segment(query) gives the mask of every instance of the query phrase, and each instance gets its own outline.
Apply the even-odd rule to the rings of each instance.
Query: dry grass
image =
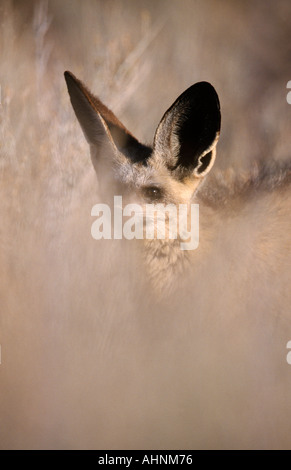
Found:
[[[248,169],[256,158],[282,160],[290,158],[290,108],[286,101],[286,85],[290,78],[290,1],[219,1],[214,0],[68,1],[2,1],[0,5],[0,80],[1,90],[0,123],[0,341],[2,348],[2,363],[0,367],[0,448],[273,448],[289,447],[291,370],[286,363],[286,343],[291,337],[288,319],[290,300],[290,273],[284,262],[260,276],[255,268],[245,283],[248,272],[237,273],[240,260],[246,256],[230,236],[247,236],[249,227],[256,222],[259,211],[269,209],[265,200],[251,215],[245,209],[245,224],[234,226],[227,240],[220,237],[219,254],[204,260],[180,295],[160,304],[150,297],[142,271],[136,269],[134,247],[103,243],[97,246],[90,236],[91,207],[100,197],[87,146],[71,109],[63,77],[64,70],[69,69],[86,82],[140,140],[150,141],[162,113],[186,87],[199,80],[208,80],[216,87],[222,103],[223,131],[218,150],[216,169],[234,168],[237,172]],[[283,237],[288,249],[288,237]]]

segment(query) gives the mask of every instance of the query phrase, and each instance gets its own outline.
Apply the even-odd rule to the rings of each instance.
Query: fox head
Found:
[[[181,94],[163,116],[156,130],[152,146],[143,145],[134,137],[108,108],[96,97],[71,72],[64,72],[72,105],[91,150],[91,158],[98,177],[100,195],[110,206],[114,195],[121,195],[126,203],[134,203],[141,208],[139,221],[146,221],[146,228],[153,226],[154,237],[143,236],[145,260],[148,274],[159,293],[172,284],[173,279],[183,270],[187,258],[182,250],[194,248],[181,248],[181,232],[188,234],[189,219],[193,206],[191,202],[198,186],[213,166],[216,154],[216,145],[219,137],[221,120],[219,99],[213,86],[206,82],[196,83]],[[170,236],[171,218],[163,212],[165,207],[173,209],[183,207],[187,209],[186,218],[182,220],[177,214],[178,236]],[[153,215],[148,216],[147,209],[149,205],[160,209]],[[159,235],[163,227],[163,237]]]
[[[214,163],[216,154],[216,145],[219,137],[221,120],[219,99],[213,86],[206,82],[196,83],[181,94],[163,116],[156,130],[152,147],[140,143],[105,105],[89,91],[87,87],[70,72],[65,72],[65,77],[72,105],[91,150],[91,158],[99,179],[100,187],[108,193],[109,187],[111,194],[134,194],[134,200],[139,203],[188,204],[200,183],[211,169]]]

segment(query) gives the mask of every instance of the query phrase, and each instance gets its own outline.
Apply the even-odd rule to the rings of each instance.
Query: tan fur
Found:
[[[91,146],[91,157],[100,182],[101,191],[110,195],[112,201],[113,195],[129,193],[129,201],[140,203],[144,209],[145,204],[151,202],[144,197],[143,189],[156,185],[164,192],[158,202],[165,205],[173,204],[177,207],[181,204],[186,204],[190,215],[189,209],[195,193],[202,180],[214,164],[220,127],[219,122],[215,134],[200,153],[196,167],[189,170],[180,166],[175,166],[181,152],[183,142],[178,135],[185,119],[185,115],[191,112],[191,106],[187,102],[187,92],[183,93],[180,104],[179,98],[170,109],[166,112],[159,125],[156,132],[152,149],[147,148],[147,158],[140,162],[139,152],[142,147],[105,105],[89,91],[87,87],[70,72],[66,72],[65,75],[72,103],[85,135]],[[144,240],[143,246],[145,265],[157,293],[167,290],[175,280],[176,276],[183,271],[183,267],[188,257],[180,248],[181,239],[173,240]],[[199,173],[203,157],[211,153],[211,158],[205,170]],[[127,144],[128,135],[130,140]]]
[[[187,275],[185,270],[201,262],[201,256],[206,256],[211,249],[209,243],[213,244],[217,243],[222,229],[242,222],[245,216],[249,217],[254,201],[257,208],[261,203],[264,220],[256,220],[256,233],[252,245],[252,253],[262,265],[271,266],[278,261],[271,256],[278,250],[281,258],[288,255],[290,226],[288,215],[290,204],[290,166],[267,167],[257,165],[249,175],[234,176],[225,174],[211,180],[205,185],[200,185],[214,164],[219,133],[219,127],[213,140],[202,152],[196,168],[191,170],[171,169],[176,163],[182,144],[176,133],[181,119],[179,112],[185,113],[189,112],[189,105],[174,104],[164,115],[155,134],[153,149],[149,149],[147,159],[141,162],[135,154],[131,160],[126,152],[120,151],[117,147],[126,140],[126,136],[130,135],[136,148],[130,143],[129,153],[139,152],[139,143],[120,122],[73,74],[66,72],[66,78],[73,105],[84,131],[83,116],[92,107],[99,118],[104,132],[104,144],[91,143],[92,160],[98,176],[102,193],[109,195],[107,200],[112,202],[114,194],[123,194],[125,203],[134,202],[142,205],[144,212],[146,203],[151,202],[144,198],[143,189],[155,185],[162,189],[163,193],[160,203],[166,204],[187,204],[189,217],[191,203],[197,203],[200,207],[200,247],[192,252],[182,251],[180,247],[180,239],[171,240],[167,237],[163,240],[143,240],[140,244],[146,269],[156,294],[165,294],[176,285],[177,281],[183,273]],[[80,114],[79,103],[75,104],[75,90],[85,96],[89,106],[85,105]],[[212,152],[212,157],[206,169],[199,174],[198,170],[202,159],[208,152]],[[110,126],[116,126],[120,133],[116,141],[110,131]],[[99,125],[96,123],[96,130],[101,133]]]

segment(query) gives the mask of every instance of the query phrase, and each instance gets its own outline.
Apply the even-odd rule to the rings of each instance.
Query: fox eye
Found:
[[[156,201],[161,200],[163,196],[163,193],[162,189],[156,186],[148,186],[143,188],[143,193],[146,198],[147,199]]]

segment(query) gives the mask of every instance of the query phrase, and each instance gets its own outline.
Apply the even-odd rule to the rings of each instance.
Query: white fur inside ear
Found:
[[[170,148],[171,156],[174,157],[175,161],[175,164],[180,152],[181,145],[180,144],[178,135],[174,132],[172,132],[170,138]]]
[[[97,113],[101,123],[102,124],[104,128],[104,132],[103,137],[107,137],[115,152],[116,154],[118,151],[116,145],[113,139],[110,131],[105,120],[103,118],[99,112]]]
[[[194,171],[194,175],[199,178],[203,177],[210,171],[214,164],[216,156],[216,147],[219,137],[220,133],[218,132],[213,142],[200,156],[198,160],[198,165],[195,169]],[[205,169],[204,171],[199,171],[199,168],[203,167],[204,163],[203,162],[203,157],[204,157],[211,152],[211,155],[209,163]]]

